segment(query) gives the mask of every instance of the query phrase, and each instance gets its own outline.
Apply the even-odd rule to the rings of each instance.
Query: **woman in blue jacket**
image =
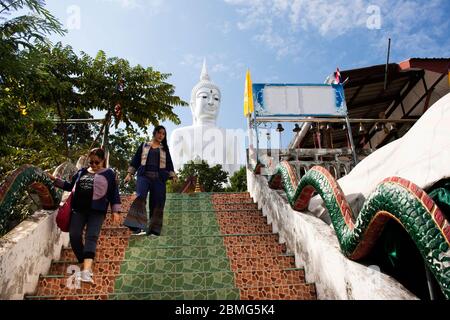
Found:
[[[79,262],[83,264],[83,269],[78,276],[81,281],[93,283],[93,279],[92,264],[95,257],[97,243],[101,228],[106,216],[108,207],[110,204],[114,223],[120,223],[120,204],[121,204],[115,172],[109,168],[105,168],[105,153],[103,149],[99,148],[95,148],[89,152],[89,167],[80,169],[72,178],[70,183],[59,178],[49,175],[50,179],[54,181],[54,185],[66,191],[74,191],[71,204],[72,210],[69,233],[71,246]],[[82,238],[83,230],[86,225],[86,230],[84,242]]]
[[[127,184],[137,171],[137,182],[136,191],[137,197],[131,206],[124,225],[130,228],[137,235],[145,234],[147,229],[147,234],[159,236],[162,230],[163,214],[166,197],[166,180],[171,179],[177,180],[177,179],[167,143],[166,130],[163,126],[158,126],[154,128],[152,140],[140,145],[130,163],[128,174],[124,180]],[[150,190],[150,201],[149,205],[150,217],[150,222],[147,228],[147,215],[145,209],[146,197]]]

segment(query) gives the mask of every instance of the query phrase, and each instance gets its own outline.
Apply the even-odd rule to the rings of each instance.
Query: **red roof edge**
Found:
[[[408,71],[411,69],[421,69],[443,74],[449,72],[450,68],[450,59],[442,58],[438,59],[416,58],[411,58],[411,59],[400,62],[399,65],[401,71]]]

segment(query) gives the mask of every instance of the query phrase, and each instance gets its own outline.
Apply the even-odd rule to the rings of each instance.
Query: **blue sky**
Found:
[[[211,79],[222,89],[222,103],[217,125],[227,128],[245,128],[246,122],[243,116],[243,95],[246,68],[250,69],[253,82],[290,83],[323,83],[324,79],[338,67],[342,70],[386,63],[387,38],[393,39],[391,61],[398,62],[413,57],[450,57],[450,21],[448,17],[450,2],[446,0],[417,1],[357,0],[167,0],[47,0],[47,8],[69,29],[65,37],[51,36],[53,42],[60,41],[71,46],[77,51],[84,51],[93,56],[102,49],[110,56],[116,56],[127,59],[133,64],[153,67],[160,71],[173,74],[168,81],[176,86],[176,94],[189,102],[192,87],[198,82],[203,58],[206,58]],[[191,114],[189,108],[176,106],[175,110],[184,125],[191,125]],[[169,133],[176,127],[168,121],[166,126]],[[283,144],[289,140],[284,137]]]

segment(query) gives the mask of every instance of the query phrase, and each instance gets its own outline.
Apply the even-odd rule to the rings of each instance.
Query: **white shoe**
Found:
[[[146,235],[146,232],[142,230],[143,231],[141,231],[137,233],[132,233],[131,236],[139,236]]]
[[[84,270],[80,272],[81,278],[80,280],[83,282],[94,283],[93,276],[93,274],[91,270]]]

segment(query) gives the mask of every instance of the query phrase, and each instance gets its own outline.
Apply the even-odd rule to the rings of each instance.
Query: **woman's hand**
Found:
[[[51,181],[55,181],[56,179],[56,177],[47,172],[46,173],[48,177]]]
[[[112,215],[113,215],[112,218],[112,222],[115,224],[120,224],[121,220],[121,215],[117,212],[113,212]]]
[[[176,174],[173,176],[173,182],[176,183],[178,182],[178,178]]]
[[[127,182],[131,181],[132,177],[133,176],[129,173],[128,173],[124,180],[125,183],[129,183]]]

